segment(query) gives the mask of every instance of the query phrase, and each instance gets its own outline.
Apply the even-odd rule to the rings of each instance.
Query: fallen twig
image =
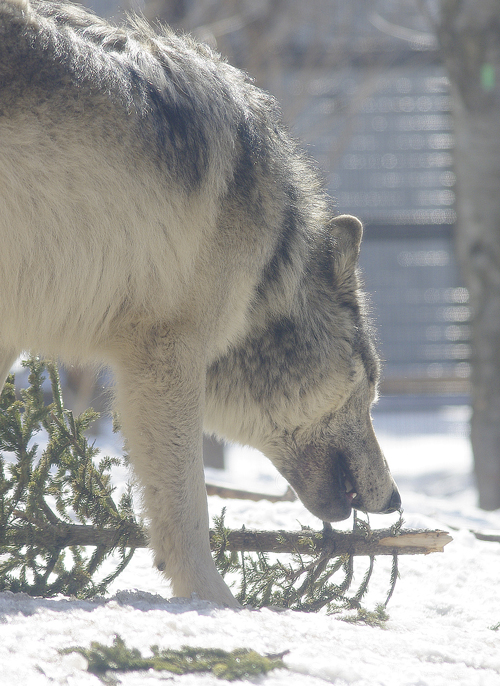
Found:
[[[500,534],[489,534],[471,530],[471,533],[479,540],[483,541],[496,542],[500,542]]]
[[[296,532],[243,530],[230,530],[227,535],[226,551],[241,551],[270,553],[291,553],[296,552],[302,554],[322,552],[327,545],[329,557],[347,554],[358,556],[392,555],[396,553],[410,555],[442,552],[444,548],[453,538],[445,531],[404,530],[395,535],[390,529],[372,531],[369,536],[347,532],[331,531],[325,543],[322,532],[306,530]],[[30,524],[20,526],[12,527],[4,533],[4,545],[13,545],[17,547],[28,545],[46,546],[48,548],[62,548],[72,546],[114,546],[122,540],[126,548],[143,548],[149,546],[146,534],[138,527],[125,532],[109,528],[99,528],[87,525],[67,524],[34,526]],[[212,542],[215,535],[212,529],[210,535]]]
[[[500,542],[500,532],[496,533],[492,532],[488,533],[471,529],[469,529],[469,532],[474,535],[476,539],[483,541],[490,542]],[[449,523],[445,525],[453,531],[458,531],[465,527],[449,524]]]
[[[31,358],[25,365],[30,369],[29,386],[17,401],[12,378],[6,385],[0,400],[0,437],[3,449],[14,456],[7,464],[0,452],[0,589],[48,597],[61,594],[86,598],[104,594],[109,585],[126,567],[136,550],[148,546],[147,532],[135,512],[131,484],[117,501],[111,478],[111,468],[126,461],[117,457],[100,457],[96,448],[85,437],[85,431],[96,416],[90,409],[75,419],[72,413],[64,409],[57,370],[53,364],[47,364],[54,401],[46,405],[43,388],[45,364],[37,358]],[[361,613],[357,619],[378,623],[385,620],[382,614],[366,614],[361,605],[374,569],[376,555],[390,555],[393,559],[387,604],[398,578],[398,554],[424,554],[441,550],[452,538],[442,531],[404,531],[402,518],[386,530],[372,531],[367,521],[354,514],[352,532],[336,532],[326,523],[321,532],[303,529],[299,532],[230,530],[224,525],[224,509],[220,517],[215,517],[210,540],[216,566],[222,575],[230,573],[232,586],[239,581],[239,590],[235,595],[241,604],[259,608],[270,605],[311,612],[326,607],[329,612],[352,609]],[[257,501],[265,498],[276,501],[295,499],[291,490],[281,497],[210,485],[208,493]],[[354,559],[355,555],[368,557],[368,568],[354,595],[348,593],[354,578]],[[44,428],[49,438],[43,452],[37,449],[35,437]],[[112,551],[114,555],[110,563],[112,571],[103,578],[102,564]],[[266,553],[286,553],[288,558],[282,558]]]
[[[276,495],[266,494],[243,490],[207,483],[206,486],[207,493],[209,496],[216,495],[223,498],[236,499],[240,499],[256,501],[266,500],[272,502],[292,502],[298,499],[291,487],[288,487],[286,491],[283,495]]]
[[[368,537],[350,532],[330,531],[326,544],[331,557],[348,553],[352,555],[361,556],[404,554],[427,554],[433,552],[442,552],[444,548],[453,538],[445,531],[428,531],[416,530],[402,531],[395,535],[388,529],[386,530],[374,530]],[[232,530],[228,533],[226,550],[230,551],[269,552],[278,553],[297,552],[304,554],[310,552],[321,552],[323,548],[323,532],[307,531],[294,532],[276,531],[254,531],[243,529],[241,530]],[[314,542],[314,547],[311,551],[311,538]]]

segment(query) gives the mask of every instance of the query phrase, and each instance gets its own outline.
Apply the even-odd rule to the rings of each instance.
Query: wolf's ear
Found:
[[[359,219],[350,215],[339,215],[333,219],[329,227],[331,236],[334,240],[334,255],[335,269],[338,275],[347,271],[352,272],[357,264],[363,232],[363,227]]]

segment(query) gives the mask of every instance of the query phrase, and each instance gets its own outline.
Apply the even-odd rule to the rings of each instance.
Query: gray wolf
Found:
[[[390,512],[399,507],[400,497],[373,432],[369,408],[376,395],[379,366],[359,284],[357,262],[363,226],[353,216],[335,216],[313,166],[285,130],[276,101],[205,46],[165,29],[160,36],[137,18],[119,29],[72,4],[39,0],[0,0],[0,340],[2,381],[19,352],[28,349],[72,363],[96,361],[114,369],[118,410],[142,491],[156,565],[171,580],[173,592],[233,606],[237,603],[214,567],[209,547],[207,506],[201,455],[203,430],[262,450],[291,484],[306,507],[322,520],[347,519],[353,507],[372,512]]]

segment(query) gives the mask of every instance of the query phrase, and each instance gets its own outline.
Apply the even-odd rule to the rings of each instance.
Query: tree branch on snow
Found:
[[[98,414],[89,409],[77,418],[64,408],[58,373],[54,364],[31,358],[24,364],[30,369],[29,386],[16,398],[12,377],[7,383],[0,399],[0,561],[0,589],[46,596],[60,594],[88,597],[105,593],[109,583],[121,573],[137,549],[148,546],[146,530],[135,514],[130,484],[118,502],[114,497],[110,470],[126,459],[100,457],[95,446],[88,443],[84,432]],[[357,610],[357,621],[376,623],[384,622],[384,605],[375,613],[370,613],[360,606],[374,569],[374,557],[391,555],[393,559],[386,605],[392,593],[398,576],[398,556],[442,551],[451,538],[446,532],[404,531],[402,519],[388,530],[372,531],[368,523],[355,515],[352,532],[337,532],[327,523],[321,532],[303,528],[299,532],[232,530],[225,528],[224,513],[214,521],[210,536],[216,564],[222,575],[230,574],[237,585],[236,595],[240,603],[257,607],[272,605],[313,612],[325,606],[328,611]],[[355,576],[354,557],[369,557],[368,567],[356,591],[348,595]],[[223,488],[216,492],[224,497],[242,497],[258,500],[270,496]],[[45,370],[50,377],[52,401],[47,404],[43,384]],[[114,571],[103,577],[101,564],[113,554]],[[47,434],[46,447],[41,451],[33,439],[43,431]],[[287,493],[275,500],[292,500],[294,496]]]
[[[238,489],[207,483],[206,488],[208,495],[216,495],[222,498],[239,499],[257,501],[266,500],[272,502],[291,502],[296,501],[297,497],[289,485],[284,495],[276,495],[260,493]]]
[[[330,530],[327,536],[323,532],[306,529],[298,532],[282,531],[249,530],[244,528],[239,530],[228,530],[226,548],[227,552],[298,553],[305,554],[326,552],[331,557],[347,554],[357,556],[388,555],[412,555],[442,552],[452,538],[447,532],[438,530],[402,530],[396,534],[390,529],[372,531],[367,535]],[[19,547],[30,545],[37,545],[58,548],[77,546],[103,546],[107,548],[116,547],[125,536],[124,547],[135,548],[144,548],[149,546],[146,532],[138,526],[134,526],[127,530],[97,527],[93,525],[70,524],[63,522],[38,524],[34,521],[26,521],[7,530],[4,534],[4,544]],[[480,540],[500,540],[500,537],[481,537],[478,533]],[[215,530],[210,530],[211,542],[216,538]],[[20,522],[25,518],[21,512],[17,512]]]

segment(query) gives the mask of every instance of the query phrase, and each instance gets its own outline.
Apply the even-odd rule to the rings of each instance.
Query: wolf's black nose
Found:
[[[401,498],[398,490],[395,487],[394,489],[387,507],[384,511],[385,514],[391,513],[400,509],[401,505]]]

